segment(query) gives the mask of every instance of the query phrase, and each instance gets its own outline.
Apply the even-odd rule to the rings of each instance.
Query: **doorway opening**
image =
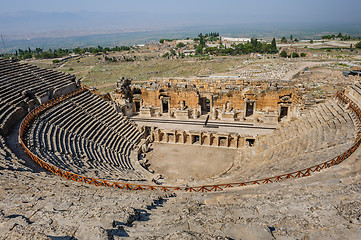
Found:
[[[255,140],[256,139],[246,139],[247,146],[252,147],[254,146]]]
[[[167,113],[169,109],[169,104],[168,100],[162,100],[163,113]]]
[[[211,108],[210,100],[208,99],[206,99],[206,105],[205,103],[206,107],[206,112],[210,112]]]
[[[288,107],[281,106],[280,113],[280,119],[285,118],[283,117],[287,117],[288,113]]]
[[[192,135],[192,144],[200,144],[200,136],[198,135]]]
[[[247,102],[246,105],[246,117],[253,115],[254,109],[254,103],[252,102]]]
[[[135,102],[135,112],[139,112],[140,110],[140,102],[136,101]]]
[[[174,142],[175,141],[175,137],[173,133],[167,133],[168,137],[168,142]]]
[[[228,147],[227,138],[225,137],[219,137],[219,146],[226,147]]]

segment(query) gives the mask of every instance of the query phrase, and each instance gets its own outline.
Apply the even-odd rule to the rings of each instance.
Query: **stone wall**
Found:
[[[2,123],[0,125],[0,135],[5,136],[9,133],[11,129],[14,125],[18,121],[26,115],[26,110],[20,107],[18,107],[8,115],[6,117]]]
[[[55,88],[53,92],[53,96],[52,97],[54,98],[64,95],[73,91],[77,88],[77,86],[75,82],[73,83],[67,84],[66,86],[58,87],[60,88]]]
[[[199,96],[197,93],[197,91],[184,89],[164,87],[160,89],[145,89],[147,88],[141,90],[141,96],[144,106],[161,107],[162,98],[166,97],[170,97],[169,101],[170,105],[169,107],[174,108],[183,108],[187,107],[192,108],[197,108],[199,104]]]
[[[237,133],[233,133],[223,134],[214,132],[210,132],[200,131],[202,132],[194,131],[189,131],[169,129],[157,129],[152,130],[150,134],[154,142],[158,142],[176,144],[197,145],[201,146],[216,147],[232,148],[234,149],[248,147],[252,147],[256,139],[252,136],[241,136]]]
[[[298,114],[299,98],[297,89],[294,87],[286,87],[265,81],[248,81],[240,79],[212,79],[199,77],[197,78],[174,78],[152,79],[145,85],[132,85],[130,102],[133,102],[133,112],[139,112],[141,116],[148,117],[159,117],[163,116],[181,119],[197,118],[202,115],[210,113],[213,119],[236,121],[242,121],[246,120],[253,121],[276,122],[280,120],[290,120],[296,118]],[[112,96],[117,99],[121,96],[116,93]]]

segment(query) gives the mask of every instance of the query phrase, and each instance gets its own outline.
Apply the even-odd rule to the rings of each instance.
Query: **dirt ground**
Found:
[[[146,155],[151,165],[150,168],[164,177],[170,180],[180,179],[181,180],[188,180],[193,179],[196,181],[212,177],[218,176],[232,167],[237,151],[232,149],[200,146],[177,144],[153,143],[152,151]]]

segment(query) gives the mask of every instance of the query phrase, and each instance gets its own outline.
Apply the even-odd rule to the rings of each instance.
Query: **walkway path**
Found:
[[[259,135],[270,134],[280,125],[276,124],[253,123],[251,122],[237,122],[215,121],[208,121],[207,127],[204,127],[205,121],[193,119],[189,120],[184,120],[165,118],[141,118],[136,116],[130,119],[134,121],[140,126],[153,126],[158,127],[164,129],[182,129],[188,131],[215,131],[219,133],[237,133],[243,135],[248,135],[252,136]]]

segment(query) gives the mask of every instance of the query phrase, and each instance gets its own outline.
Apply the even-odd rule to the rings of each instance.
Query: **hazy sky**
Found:
[[[262,0],[222,0],[143,0],[128,1],[120,0],[57,0],[1,0],[0,12],[12,12],[32,10],[46,12],[79,12],[83,11],[118,12],[137,12],[160,13],[169,12],[185,14],[190,13],[218,13],[241,14],[247,16],[256,16],[260,18],[269,20],[266,16],[291,16],[289,15],[303,16],[303,20],[308,20],[309,13],[313,17],[333,19],[331,18],[347,20],[360,18],[361,0]]]
[[[7,0],[0,0],[0,33],[5,34],[11,34],[29,32],[64,31],[97,30],[104,30],[155,29],[190,26],[262,23],[272,24],[281,23],[361,23],[361,0],[245,0],[138,0],[133,1],[113,0]]]

